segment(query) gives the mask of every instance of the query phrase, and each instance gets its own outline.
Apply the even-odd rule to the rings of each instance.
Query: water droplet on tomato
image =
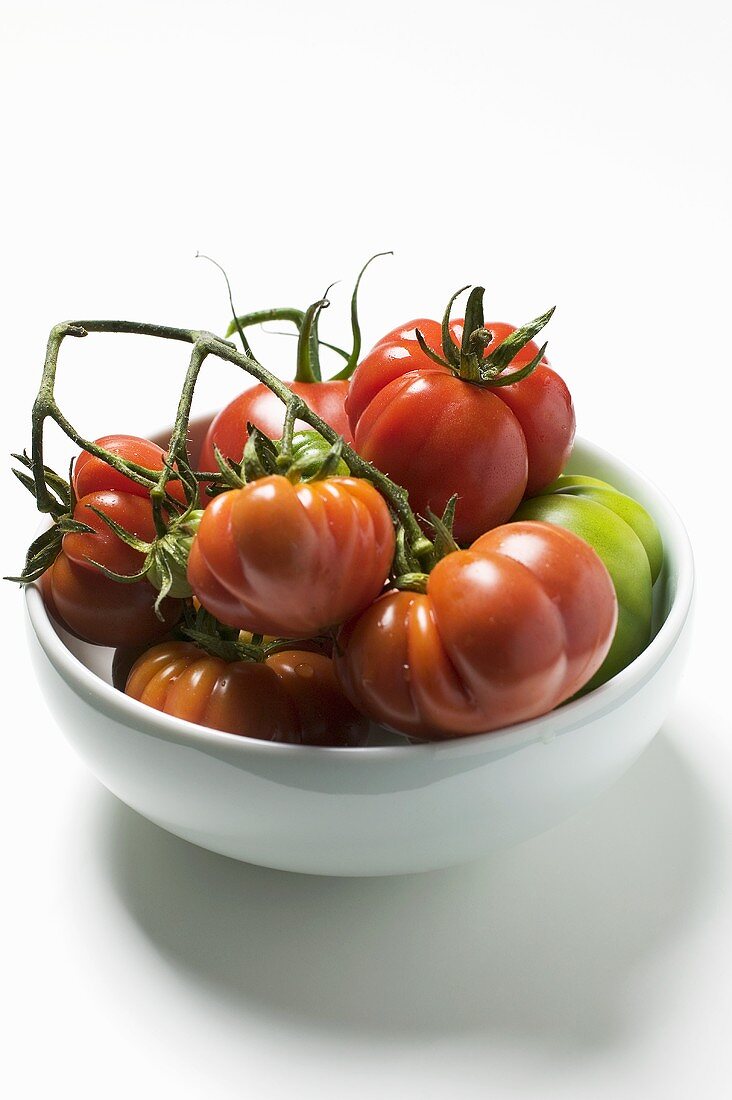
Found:
[[[306,663],[300,663],[296,665],[294,670],[296,674],[304,678],[308,678],[312,677],[314,671],[312,666]]]

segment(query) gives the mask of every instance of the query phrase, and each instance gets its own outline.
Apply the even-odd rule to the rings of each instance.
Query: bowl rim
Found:
[[[203,727],[153,709],[125,695],[86,666],[65,644],[52,623],[37,585],[27,585],[24,591],[27,616],[43,652],[65,682],[96,709],[140,732],[212,753],[223,748],[238,754],[316,755],[319,760],[329,757],[374,761],[424,759],[425,754],[442,757],[489,750],[507,751],[538,741],[547,741],[581,727],[618,707],[645,685],[675,646],[690,613],[694,588],[694,564],[690,541],[680,516],[662,491],[655,484],[624,461],[590,441],[578,436],[575,443],[595,461],[615,466],[622,475],[642,483],[651,501],[650,510],[663,528],[666,570],[669,557],[676,563],[676,588],[668,614],[646,649],[622,671],[589,694],[533,719],[489,732],[460,736],[439,741],[356,747],[312,746],[273,742]]]

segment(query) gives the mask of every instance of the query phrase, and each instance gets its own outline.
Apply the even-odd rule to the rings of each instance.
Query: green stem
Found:
[[[205,259],[212,263],[223,275],[226,284],[231,311],[235,328],[241,340],[244,352],[252,358],[256,358],[255,357],[237,317],[230,282],[226,271],[219,262],[207,255],[197,252],[195,257]]]
[[[489,335],[484,328],[484,318],[483,305],[484,287],[473,287],[466,303],[460,359],[459,376],[469,382],[477,382],[480,378],[480,364],[486,344],[482,343],[479,333],[485,333],[485,337],[489,340]]]
[[[455,343],[452,337],[449,326],[450,322],[452,307],[457,298],[468,288],[469,284],[454,293],[450,299],[444,312],[441,324],[442,343],[443,347],[443,353],[447,361],[455,370],[459,370],[460,364],[460,350]]]
[[[228,327],[225,336],[229,337],[238,331],[239,327],[244,328],[273,321],[284,321],[293,323],[299,335],[305,318],[305,312],[293,307],[276,307],[268,309],[255,311],[235,317]],[[317,344],[334,352],[346,361],[350,359],[349,353],[338,346],[322,340],[316,335],[311,334],[311,340],[317,340]],[[280,333],[284,335],[297,335],[288,333]]]
[[[289,400],[286,406],[279,451],[276,464],[281,467],[289,467],[292,457],[293,438],[295,422],[299,417],[304,404],[297,396],[294,400]]]
[[[150,494],[156,531],[160,538],[165,534],[167,527],[162,507],[166,497],[166,487],[172,472],[173,465],[177,460],[190,469],[190,460],[187,447],[187,436],[191,409],[195,388],[202,365],[209,353],[208,347],[199,339],[195,342],[190,358],[168,447],[168,457]],[[194,508],[198,506],[196,487],[190,506]]]
[[[284,321],[294,323],[299,333],[305,316],[304,311],[291,307],[277,307],[273,308],[254,311],[235,317],[229,325],[225,335],[229,337],[238,331],[238,326],[246,328],[272,321]]]
[[[295,381],[301,383],[313,383],[321,381],[321,373],[318,348],[317,325],[320,312],[330,304],[325,297],[309,306],[305,313],[299,334],[297,352],[297,366]]]
[[[203,360],[211,354],[240,368],[270,389],[289,408],[293,406],[298,416],[333,445],[341,438],[335,430],[291,392],[288,386],[255,360],[238,351],[232,343],[209,332],[136,322],[116,321],[81,321],[55,325],[50,335],[40,389],[34,405],[32,421],[33,437],[32,458],[39,510],[51,513],[54,503],[43,479],[43,428],[46,417],[51,417],[77,445],[102,459],[115,469],[155,492],[159,500],[160,491],[174,474],[167,465],[162,472],[138,467],[108,452],[80,436],[59,410],[54,397],[54,386],[59,350],[65,336],[83,337],[92,332],[130,333],[180,341],[195,345],[190,361],[171,439],[170,461],[185,457],[185,441],[193,391]],[[418,559],[427,557],[433,549],[431,541],[425,537],[409,505],[407,492],[343,442],[342,453],[344,461],[354,475],[369,480],[387,500],[404,528],[412,551]]]
[[[386,251],[374,255],[365,264],[358,275],[352,296],[351,303],[352,349],[345,366],[338,374],[334,376],[334,380],[346,380],[350,379],[357,366],[362,344],[360,326],[358,315],[358,293],[362,277],[369,266],[375,259],[389,255],[393,255],[393,251]]]
[[[230,336],[236,331],[241,339],[243,351],[251,358],[255,358],[243,330],[253,325],[263,323],[267,321],[276,320],[290,321],[295,324],[299,334],[305,316],[302,310],[286,307],[279,309],[262,310],[239,316],[235,312],[231,301],[233,320],[227,328],[226,337]]]
[[[43,429],[46,418],[51,418],[78,447],[101,459],[120,473],[148,489],[156,484],[160,472],[127,461],[81,436],[65,417],[56,403],[54,391],[59,350],[65,337],[83,338],[90,332],[127,333],[194,343],[198,334],[191,330],[135,322],[115,321],[83,321],[62,323],[55,326],[50,333],[41,381],[32,412],[32,464],[38,510],[44,513],[53,513],[55,502],[45,482],[43,454]]]
[[[421,572],[414,572],[401,575],[393,583],[393,588],[405,591],[411,591],[424,594],[427,590],[428,579],[428,574]]]

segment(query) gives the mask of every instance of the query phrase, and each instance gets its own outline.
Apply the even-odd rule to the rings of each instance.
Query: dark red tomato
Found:
[[[246,423],[252,423],[272,439],[281,438],[286,406],[266,386],[258,384],[238,396],[215,417],[208,431],[198,459],[199,470],[213,471],[217,469],[214,452],[214,444],[224,456],[237,462],[241,461],[247,438]],[[344,405],[349,386],[349,381],[327,381],[318,383],[292,382],[286,385],[351,445],[353,441]],[[308,428],[305,422],[297,421],[295,431]]]
[[[336,676],[332,660],[324,654],[301,650],[283,650],[268,657],[266,661],[268,667],[274,670],[295,706],[300,720],[300,740],[302,744],[330,746],[357,746],[365,743],[369,727],[369,720],[357,710],[344,695]]]
[[[161,605],[162,623],[155,614],[154,607],[157,592],[146,580],[127,584],[108,578],[91,563],[96,562],[117,573],[130,576],[140,570],[144,559],[141,553],[128,546],[91,510],[91,506],[98,508],[132,533],[147,541],[154,539],[155,532],[149,499],[122,492],[91,492],[77,502],[73,517],[93,528],[93,533],[64,535],[61,552],[42,578],[42,590],[49,608],[66,628],[82,639],[97,645],[118,646],[150,643],[164,636],[180,618],[182,603],[167,598]]]
[[[571,452],[575,426],[571,397],[563,380],[543,360],[531,375],[515,384],[486,390],[457,379],[444,367],[432,362],[419,347],[415,333],[418,327],[430,347],[441,352],[441,327],[437,321],[421,318],[384,336],[357,368],[345,403],[357,450],[409,490],[411,504],[422,514],[428,507],[439,513],[454,492],[459,494],[455,531],[459,541],[469,541],[484,531],[508,519],[522,497],[537,492],[560,474]],[[539,352],[532,341],[516,357],[504,374],[516,373]],[[495,335],[486,355],[514,330],[513,326],[491,322],[484,326]],[[455,319],[450,326],[455,341],[461,342],[463,322]]]
[[[390,513],[382,496],[367,480],[345,477],[336,477],[293,485],[284,477],[273,474],[216,497],[203,516],[189,556],[188,581],[201,604],[221,622],[240,629],[280,637],[309,637],[340,623],[364,608],[379,594],[387,578],[394,553],[395,537]]]
[[[127,694],[161,711],[204,726],[259,739],[313,745],[350,746],[363,744],[368,731],[368,720],[358,713],[345,698],[337,682],[331,661],[323,655],[307,651],[289,650],[272,655],[263,662],[225,662],[186,642],[166,642],[140,656],[129,673],[125,689]]]
[[[148,496],[147,490],[100,459],[84,451],[76,458],[72,478],[74,491],[78,499],[97,490],[117,490],[139,496]],[[148,440],[128,435],[110,435],[94,441],[100,446],[117,456],[151,470],[163,470],[165,453],[160,447]],[[173,499],[185,504],[185,495],[181,482],[171,481],[168,485],[168,491]]]
[[[429,576],[426,593],[390,590],[341,631],[334,658],[340,682],[354,705],[378,722],[414,737],[440,739],[489,731],[542,715],[577,692],[600,666],[612,643],[618,613],[614,587],[602,560],[586,542],[565,529],[538,522],[516,522],[493,530],[480,537],[469,550],[454,551],[439,562]]]
[[[182,602],[169,599],[164,600],[161,606],[164,622],[159,621],[153,609],[158,592],[146,581],[124,584],[108,579],[101,572],[75,564],[62,552],[42,577],[41,586],[48,609],[66,629],[83,640],[98,645],[112,647],[151,643],[166,635],[180,618]]]

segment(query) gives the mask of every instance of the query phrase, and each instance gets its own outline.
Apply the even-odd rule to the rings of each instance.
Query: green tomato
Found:
[[[618,623],[613,644],[602,666],[582,690],[584,694],[610,679],[634,660],[646,647],[651,639],[652,619],[652,586],[660,572],[663,560],[663,548],[659,532],[652,518],[639,503],[598,479],[576,475],[563,475],[539,495],[523,502],[513,517],[517,520],[537,520],[561,526],[580,536],[593,547],[605,564],[615,587],[618,603]]]
[[[294,433],[292,441],[291,461],[285,475],[294,484],[311,479],[319,474],[324,461],[331,451],[331,445],[317,432],[313,430],[303,430]],[[348,476],[350,472],[348,467],[343,460],[339,459],[329,471],[329,476]]]
[[[583,475],[561,475],[555,482],[544,490],[543,494],[558,493],[594,500],[615,512],[633,529],[645,548],[648,557],[653,584],[658,579],[663,563],[663,546],[660,534],[654,521],[645,508],[632,498],[622,493],[606,482]]]

